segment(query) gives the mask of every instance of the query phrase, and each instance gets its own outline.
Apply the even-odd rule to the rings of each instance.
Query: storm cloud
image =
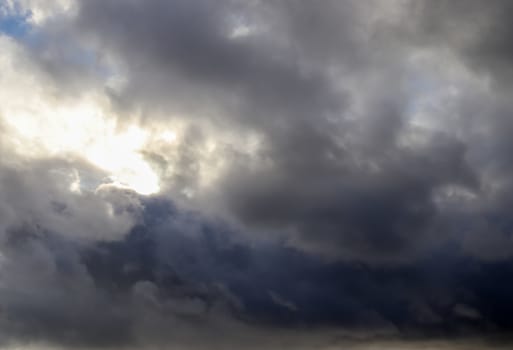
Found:
[[[512,83],[513,29],[508,16],[512,6],[509,1],[374,1],[335,1],[143,0],[8,0],[0,4],[0,344],[0,348],[158,349],[253,348],[349,349],[419,347],[448,348],[507,348],[511,342],[513,254],[511,207],[513,203]]]

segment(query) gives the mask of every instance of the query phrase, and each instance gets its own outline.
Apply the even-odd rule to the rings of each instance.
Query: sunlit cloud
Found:
[[[73,0],[5,0],[0,6],[0,14],[2,13],[8,16],[22,16],[27,18],[28,22],[32,25],[42,25],[46,21],[56,16],[62,15],[71,16],[76,8],[76,2]]]
[[[76,98],[59,97],[58,92],[44,86],[48,83],[29,62],[24,66],[20,66],[18,60],[23,50],[7,38],[3,38],[2,43],[5,49],[3,58],[0,62],[3,70],[10,73],[2,78],[4,84],[12,86],[8,91],[4,89],[0,94],[1,105],[0,110],[0,119],[4,127],[4,144],[15,154],[34,159],[48,157],[82,158],[105,172],[108,178],[113,184],[132,189],[141,194],[152,194],[159,191],[159,178],[148,162],[144,159],[142,152],[149,139],[149,133],[136,125],[118,125],[118,117],[109,109],[105,99],[95,93]],[[177,136],[171,131],[167,131],[161,135],[166,142],[172,142]],[[74,186],[76,191],[79,182],[74,182]]]
[[[61,106],[40,99],[32,111],[20,110],[8,110],[3,113],[10,116],[5,121],[15,152],[28,157],[37,158],[48,156],[80,157],[86,160],[95,166],[105,171],[112,182],[117,185],[130,188],[142,194],[151,194],[159,191],[159,181],[158,177],[141,153],[148,139],[148,133],[135,126],[119,129],[114,118],[106,117],[101,109],[91,101]]]

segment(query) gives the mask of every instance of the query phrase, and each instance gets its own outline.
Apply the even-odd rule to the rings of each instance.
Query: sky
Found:
[[[513,344],[513,26],[510,0],[281,0],[0,0],[0,350],[82,349],[143,350],[263,349],[276,350],[408,350],[509,349]]]

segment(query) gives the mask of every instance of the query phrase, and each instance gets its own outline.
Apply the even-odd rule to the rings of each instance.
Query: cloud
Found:
[[[490,335],[494,339],[511,331],[510,277],[513,251],[510,212],[513,195],[511,145],[511,88],[508,1],[343,1],[310,2],[149,0],[145,1],[96,0],[56,1],[13,0],[0,5],[0,147],[0,334],[5,347],[18,343],[56,347],[159,348],[170,344],[188,349],[205,348],[297,347],[310,348],[406,346],[405,338],[415,339],[412,346],[465,347],[471,337]],[[22,35],[1,24],[5,19],[23,27]]]
[[[226,146],[209,154],[210,164],[205,164],[196,150],[183,162],[185,156],[195,144],[183,145],[180,159],[168,162],[174,169],[174,188],[180,193],[193,193],[200,205],[207,206],[213,202],[221,204],[229,216],[245,225],[295,232],[289,242],[309,251],[326,254],[331,258],[386,259],[399,256],[397,251],[412,251],[409,241],[420,241],[437,216],[437,209],[430,197],[440,187],[452,185],[475,187],[477,181],[466,159],[466,145],[448,134],[422,129],[422,144],[404,144],[401,140],[416,132],[408,120],[404,88],[400,80],[408,78],[401,66],[405,61],[398,51],[389,50],[380,43],[376,34],[382,23],[369,4],[330,2],[324,6],[297,4],[284,6],[265,3],[249,5],[228,1],[216,5],[154,2],[151,7],[136,3],[124,6],[110,0],[99,5],[94,2],[81,3],[76,22],[81,33],[100,47],[107,47],[127,69],[127,85],[118,98],[124,108],[143,107],[149,114],[142,119],[149,124],[162,119],[162,109],[170,120],[191,118],[196,129],[204,130],[200,138],[211,137],[215,146],[222,141]],[[255,135],[258,141],[252,151],[221,132],[225,125],[248,137]],[[205,187],[199,187],[202,168],[217,167],[211,163],[222,163],[219,175]],[[229,34],[234,18],[255,30],[241,38],[233,38]],[[385,88],[393,78],[396,82],[395,89]],[[305,24],[312,22],[312,29],[304,33]],[[116,13],[118,20],[112,21],[109,13]],[[376,211],[376,218],[366,217]],[[133,20],[139,25],[126,25]]]
[[[171,344],[188,349],[199,349],[208,346],[221,348],[239,346],[246,348],[265,346],[272,348],[327,348],[339,346],[362,348],[395,344],[422,348],[426,338],[447,340],[427,341],[436,349],[468,343],[453,337],[469,338],[484,331],[492,333],[507,331],[511,325],[509,315],[512,305],[508,297],[511,286],[504,282],[511,271],[511,263],[482,263],[449,250],[414,265],[399,268],[375,267],[349,263],[328,263],[293,249],[268,243],[248,246],[231,228],[189,212],[181,211],[172,203],[158,199],[144,200],[144,225],[137,226],[121,240],[83,245],[63,235],[37,232],[28,227],[10,231],[2,242],[0,298],[2,302],[2,331],[5,344],[42,344],[78,348],[156,348]],[[412,343],[395,340],[403,337],[412,339]],[[494,342],[479,346],[494,348]]]

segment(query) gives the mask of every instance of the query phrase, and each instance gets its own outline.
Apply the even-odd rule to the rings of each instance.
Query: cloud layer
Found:
[[[9,0],[0,5],[0,257],[0,347],[127,348],[293,348],[318,349],[414,346],[465,347],[476,338],[484,348],[507,346],[513,324],[511,295],[513,267],[510,209],[513,199],[511,143],[511,30],[508,1],[322,1],[235,1]]]

